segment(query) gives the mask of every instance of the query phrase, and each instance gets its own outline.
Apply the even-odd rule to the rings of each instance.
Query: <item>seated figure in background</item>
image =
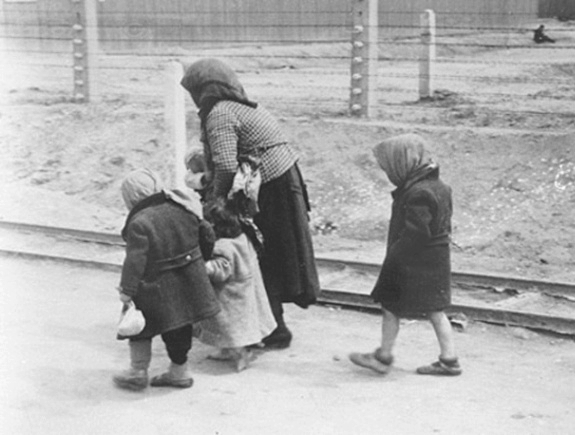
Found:
[[[551,38],[544,33],[544,29],[545,29],[544,25],[540,25],[535,31],[534,29],[534,35],[533,40],[537,43],[543,43],[547,42],[551,43],[555,43],[555,40]]]

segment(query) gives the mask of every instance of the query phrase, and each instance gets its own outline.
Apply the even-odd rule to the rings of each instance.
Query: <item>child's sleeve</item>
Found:
[[[437,207],[437,201],[435,201],[431,193],[424,191],[420,191],[406,199],[405,220],[405,229],[394,243],[389,248],[390,254],[394,257],[401,257],[405,255],[409,255],[414,251],[420,250],[431,237],[431,230],[430,225],[433,218],[433,209]]]
[[[212,282],[217,283],[221,283],[227,281],[230,277],[232,273],[232,265],[228,259],[224,257],[215,256],[214,258],[206,262],[206,268],[209,277]]]
[[[436,202],[430,193],[423,191],[410,198],[407,204],[406,213],[406,234],[416,241],[425,242],[431,237],[431,229],[430,227],[433,216],[432,209],[437,207]]]
[[[204,260],[211,259],[213,251],[216,238],[213,228],[209,222],[203,219],[200,221],[199,232],[199,244],[202,255]]]
[[[144,227],[136,223],[131,223],[127,230],[126,249],[126,254],[122,269],[120,284],[123,293],[131,297],[135,296],[138,290],[138,286],[144,275],[149,247],[149,239]]]

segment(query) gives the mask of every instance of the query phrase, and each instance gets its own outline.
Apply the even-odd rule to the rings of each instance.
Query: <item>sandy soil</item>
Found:
[[[517,329],[470,323],[466,332],[455,335],[465,374],[456,378],[429,378],[414,374],[415,367],[432,361],[438,354],[433,334],[427,322],[404,321],[396,350],[396,368],[385,377],[355,367],[346,359],[349,351],[369,351],[376,346],[379,333],[379,316],[318,306],[305,310],[289,306],[286,317],[296,336],[290,350],[261,353],[249,369],[238,374],[227,364],[205,360],[210,349],[195,342],[190,358],[196,384],[190,390],[150,389],[137,394],[113,388],[110,376],[128,365],[127,344],[115,340],[115,324],[120,306],[114,290],[118,274],[45,262],[0,258],[0,263],[3,293],[0,308],[0,339],[5,350],[0,355],[0,424],[2,434],[35,435],[94,434],[195,434],[208,435],[303,434],[334,435],[386,433],[399,434],[569,434],[575,423],[575,347],[573,341]],[[152,376],[164,370],[168,361],[160,339],[154,341]]]
[[[371,156],[372,145],[391,135],[415,130],[432,141],[444,178],[454,188],[454,268],[460,269],[575,282],[575,223],[575,120],[572,109],[575,47],[575,26],[571,23],[548,22],[545,27],[561,36],[555,50],[529,46],[529,33],[471,35],[440,39],[438,73],[436,98],[418,103],[416,92],[417,63],[395,60],[416,55],[418,47],[407,40],[397,44],[381,44],[379,112],[372,121],[352,120],[346,116],[349,80],[348,44],[271,47],[240,47],[222,50],[173,51],[172,56],[102,56],[92,78],[97,90],[92,105],[71,104],[69,69],[52,67],[69,61],[48,53],[4,59],[5,79],[0,87],[5,103],[0,109],[0,192],[4,205],[0,210],[0,217],[113,231],[119,231],[125,213],[117,190],[122,177],[134,167],[150,166],[172,180],[174,163],[164,121],[165,68],[167,59],[178,59],[185,63],[204,56],[222,56],[238,71],[249,94],[277,115],[286,134],[301,155],[301,164],[312,202],[312,222],[319,251],[344,251],[373,259],[383,259],[391,187]],[[188,97],[188,128],[190,144],[198,144],[198,122]],[[46,62],[46,68],[21,68],[28,62]],[[500,44],[498,50],[484,47]]]

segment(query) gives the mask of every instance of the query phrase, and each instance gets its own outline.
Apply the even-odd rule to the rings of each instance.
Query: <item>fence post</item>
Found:
[[[435,11],[427,9],[420,17],[421,35],[421,55],[419,65],[419,93],[420,99],[428,98],[432,97],[434,92],[433,81],[436,52],[435,38],[436,28]]]
[[[84,4],[84,0],[72,0],[72,9],[74,17],[73,32],[72,31],[73,39],[73,83],[74,87],[73,96],[74,101],[79,102],[88,102],[90,97],[89,78],[89,66],[87,40],[86,19]]]
[[[183,88],[180,84],[184,74],[184,68],[182,63],[177,61],[172,61],[168,63],[167,82],[167,88],[165,104],[165,118],[169,139],[169,143],[173,146],[175,162],[174,169],[174,187],[185,190],[185,179],[186,169],[184,161],[186,150],[186,144],[187,136],[186,132],[185,93]]]
[[[376,102],[378,46],[378,0],[353,0],[353,21],[352,42],[350,101],[349,106],[351,115],[368,117],[373,116]]]
[[[93,84],[90,80],[90,74],[96,67],[96,58],[98,50],[98,36],[97,13],[96,4],[95,0],[72,0],[72,9],[74,17],[73,32],[73,50],[74,88],[73,97],[76,102],[90,102],[90,96],[94,94]]]

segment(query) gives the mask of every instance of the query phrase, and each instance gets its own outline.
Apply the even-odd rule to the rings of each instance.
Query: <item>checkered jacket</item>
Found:
[[[261,165],[260,170],[263,184],[282,175],[298,160],[298,156],[289,144],[281,131],[277,122],[265,109],[259,106],[255,109],[233,101],[225,100],[217,103],[207,117],[202,135],[208,166],[212,173],[212,193],[217,197],[226,196],[231,187],[234,175],[238,165],[238,155],[247,156],[261,154]]]

